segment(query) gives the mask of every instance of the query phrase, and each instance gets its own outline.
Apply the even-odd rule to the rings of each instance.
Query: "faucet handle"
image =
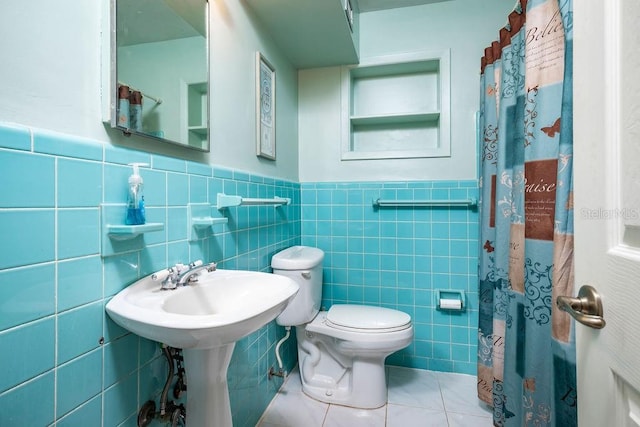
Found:
[[[167,268],[167,269],[156,272],[151,275],[151,279],[154,281],[163,281],[167,279],[170,275],[174,274],[175,269],[171,268]]]
[[[161,281],[161,289],[165,290],[168,289],[175,289],[177,286],[177,281],[180,273],[189,267],[183,264],[179,263],[174,266],[168,268],[161,272],[155,273],[150,277],[154,281]]]
[[[174,275],[180,272],[178,265],[183,265],[181,264],[175,265],[177,266],[167,268],[167,269],[156,272],[151,275],[151,279],[154,281],[159,281],[167,279],[168,276]]]

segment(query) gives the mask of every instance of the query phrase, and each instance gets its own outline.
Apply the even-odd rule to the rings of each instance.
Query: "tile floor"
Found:
[[[475,376],[412,369],[389,366],[387,370],[388,382],[388,404],[381,408],[372,410],[364,410],[323,403],[306,396],[301,389],[299,374],[297,368],[292,371],[284,385],[273,400],[258,423],[258,427],[385,427],[490,427],[492,423],[490,408],[476,398],[476,380]]]

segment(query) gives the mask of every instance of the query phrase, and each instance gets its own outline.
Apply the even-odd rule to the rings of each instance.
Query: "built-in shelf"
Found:
[[[154,222],[148,222],[144,224],[134,225],[127,225],[123,223],[126,215],[126,203],[116,203],[114,204],[100,204],[101,232],[101,255],[106,256],[143,249],[145,244],[149,242],[154,242],[160,239],[164,240],[164,233],[158,234],[164,230],[164,223]],[[145,242],[147,234],[149,238],[148,242]],[[151,212],[147,209],[147,216]]]
[[[200,148],[208,147],[208,86],[206,82],[196,82],[194,83],[183,83],[184,100],[183,101],[186,105],[186,138],[189,145]]]
[[[355,116],[351,116],[350,120],[352,125],[359,126],[396,124],[426,122],[437,122],[440,116],[440,112],[417,112],[415,113],[401,113],[381,115]]]
[[[342,110],[343,119],[342,140],[342,160],[356,160],[431,157],[445,157],[450,155],[449,126],[449,51],[419,52],[370,58],[355,67],[343,67]]]
[[[134,225],[115,225],[107,224],[106,228],[108,236],[113,239],[122,240],[132,239],[138,236],[138,235],[150,232],[161,231],[165,228],[163,223],[144,223],[146,224]]]
[[[187,207],[188,212],[187,212],[189,224],[189,239],[192,241],[204,238],[213,235],[213,226],[223,225],[228,223],[228,217],[212,216],[213,207],[208,203],[190,203]],[[217,211],[215,215],[221,215]]]
[[[206,137],[208,134],[208,130],[206,126],[191,126],[188,128],[189,132],[190,132],[200,136]]]
[[[287,205],[292,201],[288,198],[275,197],[273,198],[246,198],[234,195],[228,195],[221,193],[217,193],[217,209],[219,210],[230,207],[241,206],[263,206],[267,205],[278,206]]]
[[[193,217],[191,221],[192,226],[196,228],[205,228],[217,225],[228,224],[228,218],[224,218],[202,217]]]

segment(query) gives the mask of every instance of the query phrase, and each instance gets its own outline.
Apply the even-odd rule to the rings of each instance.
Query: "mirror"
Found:
[[[110,112],[111,126],[129,134],[134,134],[168,142],[201,151],[209,151],[208,131],[209,117],[208,4],[206,0],[111,0],[111,70],[112,74]]]

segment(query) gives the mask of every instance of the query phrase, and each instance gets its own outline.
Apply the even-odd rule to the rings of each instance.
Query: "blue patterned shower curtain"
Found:
[[[575,348],[574,326],[571,317],[555,307],[556,295],[573,295],[572,115],[572,0],[521,0],[495,42],[487,49],[482,59],[480,124],[482,167],[481,184],[481,244],[479,272],[478,396],[492,406],[495,426],[575,426],[577,422]]]

